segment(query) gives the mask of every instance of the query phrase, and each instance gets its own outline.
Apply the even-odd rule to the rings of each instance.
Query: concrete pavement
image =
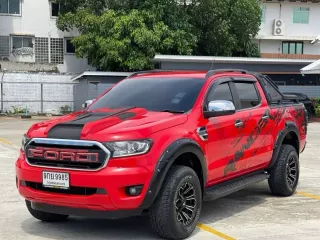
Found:
[[[309,128],[307,149],[301,156],[301,171],[300,184],[296,195],[288,198],[279,198],[271,195],[266,182],[259,184],[224,198],[211,202],[204,203],[200,222],[201,224],[190,239],[244,239],[281,240],[285,239],[296,240],[320,239],[320,136],[320,123],[310,123]],[[74,239],[78,240],[93,239],[157,239],[156,235],[152,232],[145,217],[138,217],[112,221],[108,220],[79,218],[71,217],[69,221],[62,223],[43,223],[33,219],[26,209],[23,199],[19,195],[15,186],[14,162],[18,154],[22,135],[34,121],[14,119],[0,119],[0,240],[43,240]]]

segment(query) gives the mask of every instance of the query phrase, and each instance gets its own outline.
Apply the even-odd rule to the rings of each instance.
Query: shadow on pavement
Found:
[[[248,188],[235,193],[220,199],[214,201],[208,202],[203,203],[202,211],[200,221],[205,224],[209,224],[214,227],[214,223],[223,220],[227,219],[231,217],[236,214],[238,214],[256,206],[257,206],[266,202],[266,198],[272,197],[269,190],[268,186],[269,185],[265,182],[259,184],[253,185]]]
[[[71,217],[68,221],[60,223],[44,223],[31,218],[27,219],[21,223],[23,231],[30,235],[52,239],[75,239],[79,240],[86,239],[128,239],[132,238],[141,239],[159,239],[157,235],[152,230],[148,222],[148,218],[145,216],[141,216],[124,219],[115,220],[95,219],[91,219],[75,217]],[[249,188],[212,202],[204,202],[201,215],[200,222],[214,227],[214,223],[223,220],[227,219],[233,215],[238,214],[258,205],[263,204],[266,200],[266,198],[271,197],[270,192],[266,183],[255,185]],[[194,236],[200,231],[197,227],[193,235]]]
[[[139,239],[143,240],[160,239],[152,230],[148,222],[148,217],[143,216],[116,220],[95,219],[79,218],[71,217],[68,221],[59,223],[46,223],[38,221],[32,218],[27,219],[21,223],[22,230],[28,234],[39,237],[43,237],[47,239],[75,239],[79,240],[96,239],[102,240],[109,239]],[[196,229],[193,235],[197,234],[201,230]]]

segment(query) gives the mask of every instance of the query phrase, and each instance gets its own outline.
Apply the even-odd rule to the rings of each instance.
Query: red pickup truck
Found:
[[[20,194],[25,198],[28,211],[36,218],[43,221],[64,221],[71,215],[108,218],[121,218],[148,213],[151,225],[157,234],[168,239],[184,239],[192,234],[199,219],[202,202],[216,199],[242,189],[253,183],[268,180],[271,192],[279,196],[289,196],[295,193],[299,178],[299,157],[306,145],[307,124],[306,111],[303,104],[298,102],[296,96],[282,95],[269,78],[259,73],[233,69],[223,69],[206,72],[190,71],[151,71],[135,73],[109,89],[84,110],[51,120],[35,124],[24,134],[20,155],[16,163],[16,183]]]

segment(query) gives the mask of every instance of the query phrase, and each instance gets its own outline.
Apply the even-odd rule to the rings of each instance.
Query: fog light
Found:
[[[143,187],[143,185],[137,185],[139,186],[134,186],[126,187],[126,194],[129,196],[137,196],[141,194]]]

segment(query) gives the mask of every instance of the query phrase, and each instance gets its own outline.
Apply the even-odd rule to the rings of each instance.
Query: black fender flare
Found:
[[[298,128],[294,122],[289,121],[285,123],[285,129],[279,132],[273,149],[273,154],[271,160],[271,161],[268,167],[269,169],[273,167],[275,164],[278,158],[278,154],[279,156],[281,146],[287,134],[291,132],[294,132],[298,138],[298,156],[300,152],[300,136]]]
[[[152,205],[158,194],[160,190],[166,176],[170,168],[176,159],[181,155],[185,153],[192,153],[196,155],[200,161],[202,168],[203,176],[202,180],[205,186],[207,179],[207,164],[202,150],[198,144],[194,141],[187,138],[182,138],[184,139],[179,139],[170,144],[165,150],[162,154],[154,170],[154,172],[147,191],[143,201],[139,208],[144,209],[148,209]]]

